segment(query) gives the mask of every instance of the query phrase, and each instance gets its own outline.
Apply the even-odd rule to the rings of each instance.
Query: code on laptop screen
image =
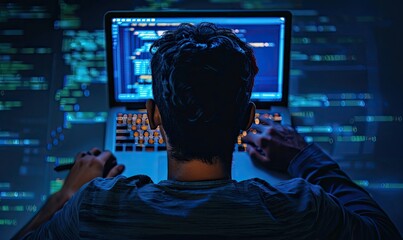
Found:
[[[258,101],[277,102],[282,100],[284,62],[285,18],[281,17],[232,17],[217,17],[195,18],[182,17],[180,18],[112,18],[111,30],[112,38],[112,48],[114,91],[115,100],[118,102],[142,102],[152,97],[152,81],[150,63],[151,54],[149,53],[150,47],[155,40],[159,39],[166,30],[171,30],[175,29],[182,23],[189,23],[196,24],[202,22],[211,22],[216,24],[220,27],[230,28],[240,38],[251,45],[254,51],[257,62],[259,68],[259,72],[255,79],[255,83],[252,96],[253,100]]]

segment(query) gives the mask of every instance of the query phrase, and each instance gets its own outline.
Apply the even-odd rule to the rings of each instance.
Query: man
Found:
[[[175,31],[168,31],[150,47],[153,54],[151,62],[154,100],[147,101],[148,118],[152,128],[160,127],[166,141],[168,154],[168,180],[155,184],[146,176],[123,177],[118,175],[123,171],[123,166],[119,165],[113,168],[106,179],[101,178],[104,164],[112,156],[110,152],[93,149],[89,152],[77,155],[75,164],[60,191],[53,195],[33,220],[18,233],[15,237],[70,239],[81,238],[98,239],[130,238],[137,239],[224,239],[392,239],[401,239],[399,233],[388,217],[364,190],[353,183],[337,164],[314,145],[309,145],[292,128],[286,128],[267,119],[261,119],[262,125],[252,125],[258,134],[250,133],[242,139],[249,144],[247,150],[256,163],[268,168],[287,172],[294,178],[274,186],[260,179],[252,179],[240,182],[231,180],[231,164],[234,145],[239,132],[250,127],[254,119],[255,106],[250,101],[254,78],[258,70],[251,48],[234,35],[230,30],[217,28],[214,24],[203,23],[197,26],[183,24]]]

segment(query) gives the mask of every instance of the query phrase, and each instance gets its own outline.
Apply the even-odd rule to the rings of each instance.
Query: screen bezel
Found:
[[[181,17],[263,17],[285,17],[285,24],[283,70],[283,78],[282,99],[279,101],[266,101],[252,100],[258,109],[268,109],[272,106],[282,106],[287,107],[288,103],[290,56],[291,30],[292,14],[288,11],[173,11],[159,12],[117,11],[111,11],[106,13],[104,17],[106,53],[106,59],[109,95],[109,103],[110,107],[123,106],[134,109],[138,109],[145,108],[145,101],[135,102],[124,102],[116,101],[115,94],[115,88],[113,72],[114,66],[113,67],[112,46],[112,40],[111,27],[113,18],[142,18]]]

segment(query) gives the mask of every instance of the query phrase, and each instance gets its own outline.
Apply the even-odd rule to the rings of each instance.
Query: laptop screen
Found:
[[[170,12],[160,13],[111,12],[106,15],[105,21],[108,58],[108,73],[110,92],[113,97],[112,102],[121,105],[133,103],[144,103],[147,99],[152,98],[152,82],[150,62],[151,55],[149,51],[151,45],[155,40],[160,38],[164,31],[176,29],[181,23],[188,23],[197,24],[203,22],[211,22],[219,26],[232,29],[237,36],[252,46],[260,70],[255,79],[255,83],[251,98],[256,103],[270,103],[270,105],[281,105],[287,102],[288,84],[289,40],[290,16],[289,12],[271,12],[264,14],[237,12],[233,13],[227,12],[220,13],[202,12],[188,12],[174,13]]]

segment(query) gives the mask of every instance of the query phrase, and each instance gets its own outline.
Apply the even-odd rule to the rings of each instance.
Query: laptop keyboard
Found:
[[[115,151],[162,151],[166,150],[166,146],[164,141],[158,128],[154,130],[150,129],[149,122],[146,113],[133,112],[135,113],[118,113],[116,119],[116,136]]]
[[[166,145],[162,137],[159,127],[154,130],[150,129],[148,117],[144,112],[133,112],[131,113],[118,113],[116,117],[116,128],[115,132],[116,134],[115,151],[120,152],[124,151],[127,152],[141,152],[145,151],[149,152],[158,151],[166,151]],[[255,124],[260,124],[259,118],[260,116],[281,123],[282,117],[280,113],[263,113],[259,112],[255,114]],[[241,136],[248,134],[244,130],[238,137],[235,149],[235,151],[245,151],[247,145],[241,141]]]

